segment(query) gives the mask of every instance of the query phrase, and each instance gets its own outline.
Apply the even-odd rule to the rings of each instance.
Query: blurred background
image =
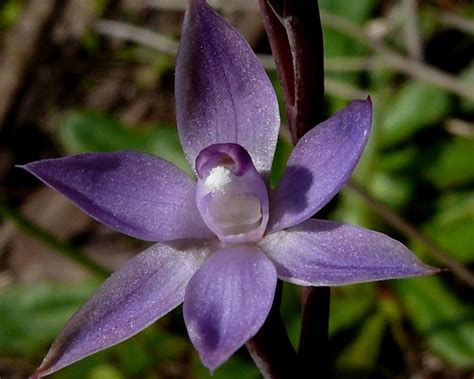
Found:
[[[360,225],[382,231],[406,243],[423,261],[448,270],[434,277],[332,288],[330,329],[335,378],[474,378],[474,2],[457,0],[320,0],[324,31],[326,78],[326,116],[340,109],[353,99],[371,96],[375,106],[374,132],[352,182],[319,216]],[[175,56],[186,0],[0,0],[0,375],[1,379],[25,378],[35,369],[69,316],[93,293],[105,275],[147,246],[96,223],[71,204],[13,165],[80,152],[134,149],[160,155],[190,173],[176,134],[173,87]],[[55,374],[52,378],[122,379],[135,378],[210,378],[187,337],[179,308],[131,340],[93,356]],[[281,98],[281,91],[259,15],[257,0],[208,1],[238,28],[260,56]],[[260,378],[246,350],[241,348],[212,378]],[[282,312],[292,341],[297,344],[299,331],[300,295],[297,287],[285,285]],[[283,123],[271,185],[277,184],[291,149],[283,115]]]

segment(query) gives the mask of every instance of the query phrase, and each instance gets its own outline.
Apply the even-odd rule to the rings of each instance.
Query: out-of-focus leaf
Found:
[[[33,356],[45,349],[56,336],[67,320],[92,293],[97,286],[97,282],[89,281],[72,285],[44,283],[33,286],[13,286],[3,289],[0,293],[0,317],[1,321],[0,334],[0,355],[5,354],[14,355]]]
[[[347,286],[335,288],[333,290],[330,305],[330,315],[329,330],[330,336],[341,331],[352,327],[363,319],[375,305],[375,290],[373,283],[368,283],[355,286]]]
[[[424,171],[425,177],[438,187],[442,189],[458,185],[462,185],[474,180],[474,138],[469,138],[457,137],[449,141],[438,147],[436,151],[432,153],[433,159],[429,162]]]
[[[356,23],[361,24],[366,21],[372,11],[379,1],[375,0],[367,0],[353,1],[349,2],[345,0],[319,0],[320,8],[329,11]],[[348,36],[341,33],[337,32],[330,28],[324,26],[324,40],[325,56],[347,56],[355,53],[359,53],[364,50],[363,46]]]
[[[294,347],[298,346],[300,334],[301,326],[300,311],[301,313],[301,296],[300,287],[289,283],[283,282],[283,290],[281,306],[281,315],[284,322],[287,327],[287,333],[290,340]]]
[[[462,367],[474,367],[474,307],[462,303],[453,292],[446,289],[440,278],[436,277],[404,280],[394,282],[394,286],[398,293],[403,304],[408,312],[413,324],[419,333],[426,338],[427,343],[431,350],[439,355],[451,364]]]
[[[468,193],[450,194],[441,199],[437,205],[438,212],[435,215],[424,227],[424,231],[428,235],[441,247],[452,254],[453,257],[463,262],[474,262],[474,191]],[[412,246],[419,251],[423,251],[424,247],[415,241]]]
[[[87,378],[90,379],[125,379],[125,376],[116,368],[110,365],[104,364],[96,367],[92,369]],[[135,359],[135,357],[132,358]]]
[[[276,187],[284,172],[286,168],[287,161],[292,149],[290,142],[283,138],[279,138],[277,144],[276,150],[272,166],[270,181],[270,184],[272,188]]]
[[[380,140],[383,146],[388,146],[402,142],[406,140],[425,127],[431,126],[441,120],[449,110],[450,106],[450,101],[449,96],[444,90],[424,82],[416,81],[411,81],[406,84],[397,92],[392,100],[387,102]]]
[[[471,83],[469,84],[474,85],[474,63],[473,63],[463,71],[460,76],[460,80],[466,83]],[[468,99],[464,96],[461,100],[460,104],[463,111],[467,113],[471,113],[474,112],[474,102],[472,99]]]
[[[250,359],[245,360],[239,357],[238,353],[234,354],[230,359],[221,366],[211,375],[208,369],[202,365],[197,353],[193,351],[193,378],[200,379],[257,379],[261,378],[261,374]]]
[[[136,150],[156,155],[173,163],[190,175],[191,169],[184,156],[179,140],[176,128],[164,125],[153,125],[143,129],[129,128],[117,120],[107,115],[95,112],[84,111],[70,114],[60,126],[59,131],[60,140],[67,153],[79,153],[97,151]]]
[[[390,174],[382,172],[377,172],[373,177],[370,185],[371,193],[377,198],[388,205],[393,208],[399,208],[409,201],[413,190],[413,183],[405,177],[398,175]]]
[[[118,345],[109,353],[115,353],[119,360],[121,369],[126,378],[131,377],[139,377],[152,368],[156,357],[151,356],[150,352],[146,348],[144,343],[148,336],[145,336],[145,333],[141,333],[134,337],[133,339]],[[133,356],[133,360],[129,358]],[[153,333],[148,333],[149,335]]]
[[[23,9],[25,5],[25,1],[18,0],[14,1],[9,0],[4,4],[0,5],[0,30],[13,26],[17,21],[21,15]]]
[[[365,322],[356,338],[343,352],[337,362],[338,366],[345,368],[370,370],[375,366],[381,349],[381,345],[384,333],[387,323],[384,313],[378,312],[369,317]]]
[[[402,148],[392,151],[381,154],[378,160],[374,162],[376,170],[398,173],[402,172],[409,168],[413,165],[417,158],[417,148],[413,145],[409,145]]]

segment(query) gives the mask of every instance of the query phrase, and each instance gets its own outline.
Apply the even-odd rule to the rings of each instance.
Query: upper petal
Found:
[[[270,198],[270,213],[269,230],[279,230],[299,224],[309,218],[326,205],[349,179],[361,155],[369,136],[372,116],[372,107],[370,99],[355,101],[307,133],[296,146],[289,158],[286,170],[280,183]]]
[[[206,4],[204,0],[191,0],[185,16],[181,40],[177,58],[175,87],[178,130],[183,148],[190,164],[194,167],[195,160],[200,151],[212,144],[221,143],[239,143],[249,152],[258,171],[265,172],[270,170],[276,145],[280,121],[277,100],[271,84],[258,59],[244,39]]]
[[[270,310],[273,300],[276,283],[276,273],[274,265],[268,259],[257,247],[239,246],[220,250],[211,255],[204,264],[191,279],[187,287],[183,309],[186,324],[190,338],[199,352],[203,364],[213,370],[223,363],[240,347],[260,329]]]
[[[323,286],[333,286],[372,281],[435,274],[438,270],[421,263],[412,252],[399,242],[383,234],[356,226],[327,221],[311,219],[298,226],[271,234],[264,238],[260,245],[262,249],[276,265],[279,278],[300,285]]]
[[[130,260],[118,271],[113,274],[99,289],[92,298],[74,314],[50,349],[45,359],[34,375],[35,379],[48,375],[85,357],[118,343],[134,335],[173,309],[183,301],[186,284],[210,252],[208,242],[193,240],[184,240],[156,244]]]
[[[213,235],[202,220],[195,204],[195,183],[185,174],[171,163],[151,155],[135,152],[116,152],[114,153],[90,153],[56,159],[50,159],[33,162],[22,167],[36,176],[51,187],[67,197],[93,218],[124,233],[140,239],[153,241],[186,238],[199,238]]]

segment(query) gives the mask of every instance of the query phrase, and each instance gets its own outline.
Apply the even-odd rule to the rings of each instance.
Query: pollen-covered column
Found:
[[[261,239],[265,231],[269,216],[268,209],[268,194],[266,185],[255,168],[247,151],[241,146],[237,144],[215,144],[201,151],[196,160],[196,168],[198,179],[196,196],[197,206],[204,221],[222,242],[255,242]]]

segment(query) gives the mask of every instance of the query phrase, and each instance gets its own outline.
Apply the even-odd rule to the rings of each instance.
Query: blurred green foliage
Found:
[[[163,124],[150,125],[142,128],[133,128],[125,125],[118,120],[107,115],[96,112],[84,111],[78,111],[68,115],[58,128],[60,142],[68,154],[98,151],[134,150],[157,155],[176,165],[189,174],[191,174],[191,169],[184,156],[175,127]]]
[[[332,73],[331,77],[356,85],[365,86],[373,97],[376,112],[371,140],[355,177],[374,196],[411,221],[452,256],[472,268],[474,264],[474,136],[454,133],[444,126],[449,118],[472,119],[474,102],[459,98],[433,85],[417,80],[407,79],[384,67],[378,67],[373,73]],[[400,355],[409,348],[418,351],[427,350],[455,368],[474,369],[474,311],[472,295],[449,273],[442,273],[436,277],[349,286],[332,289],[330,335],[336,346],[336,372],[342,372],[345,378],[352,369],[369,377],[382,370],[389,373],[385,377],[404,377],[403,368],[388,365],[384,359],[384,346],[388,345]],[[54,378],[122,379],[127,378],[184,377],[209,378],[210,374],[201,364],[186,336],[179,309],[131,340],[86,359],[56,374]],[[69,285],[46,283],[33,286],[8,286],[0,291],[0,355],[25,358],[34,363],[39,362],[48,346],[67,319],[96,288],[97,282],[85,281]],[[56,129],[57,145],[67,154],[91,151],[137,150],[156,155],[168,160],[192,175],[192,171],[183,154],[175,127],[158,121],[146,126],[126,125],[108,114],[87,110],[75,110],[63,118]],[[352,193],[344,191],[330,207],[329,217],[383,231],[401,239],[362,201]],[[382,5],[379,0],[347,1],[322,0],[319,5],[358,24],[365,24]],[[371,52],[350,37],[325,27],[324,32],[325,53],[327,57],[345,57],[368,56]],[[299,330],[299,294],[296,287],[285,284],[282,311],[291,341],[297,346]],[[259,373],[243,350],[217,370],[213,379],[258,378]],[[271,187],[276,186],[284,171],[292,147],[286,139],[280,138],[271,175]],[[12,25],[18,17],[23,2],[7,1],[0,18],[1,28]],[[424,37],[428,38],[436,31],[435,16],[422,11]],[[327,115],[341,108],[348,101],[336,96],[327,96]],[[430,263],[430,258],[420,242],[404,239],[405,243]],[[460,75],[462,80],[474,82],[474,65],[470,64]],[[118,54],[121,59],[136,59],[127,46]],[[152,62],[157,72],[170,63],[157,59]],[[276,84],[277,76],[272,71],[271,76],[282,106],[281,88]],[[96,11],[100,13],[104,2],[99,0]]]

